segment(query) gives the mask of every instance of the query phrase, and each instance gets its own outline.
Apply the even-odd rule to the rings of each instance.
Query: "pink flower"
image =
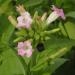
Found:
[[[28,12],[24,12],[22,15],[17,18],[18,24],[17,23],[17,28],[24,28],[29,29],[31,27],[32,21],[30,14]]]
[[[17,47],[19,48],[17,49],[20,49],[24,47],[24,46],[23,42],[19,42]]]
[[[30,57],[32,54],[32,46],[30,41],[27,41],[23,42],[19,42],[17,47],[18,49],[18,55],[23,56]]]
[[[47,19],[47,24],[49,24],[56,20],[56,19],[60,17],[64,20],[66,19],[64,14],[63,9],[60,9],[56,7],[53,5],[52,9],[53,11],[49,16]]]
[[[32,50],[27,50],[26,52],[26,56],[29,57],[32,55]]]
[[[18,55],[23,56],[27,53],[23,50],[25,49],[18,49]]]
[[[56,7],[53,5],[52,9],[54,12],[55,10],[57,14],[64,20],[67,18],[65,17],[63,9],[60,9]]]

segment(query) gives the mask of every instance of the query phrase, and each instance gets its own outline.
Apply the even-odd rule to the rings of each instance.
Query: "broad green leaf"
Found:
[[[14,50],[12,49],[6,44],[1,43],[2,45],[1,50],[3,50],[3,53],[1,54],[2,58],[2,64],[0,66],[0,75],[16,75],[21,74],[26,75],[25,69],[25,65],[22,61],[21,59],[20,61],[20,57],[16,54]],[[23,64],[24,64],[24,65],[23,66]]]
[[[66,16],[69,17],[75,18],[75,11],[72,11],[68,13],[67,12]]]
[[[55,59],[49,62],[49,60],[47,66],[43,68],[45,69],[41,69],[42,73],[42,75],[46,74],[51,75],[53,74],[51,73],[54,73],[57,68],[58,70],[59,66],[60,68],[62,64],[63,65],[67,60],[67,59],[62,58],[59,58]]]
[[[46,64],[48,63],[45,63],[41,65],[37,65],[32,68],[31,67],[31,71],[36,71],[40,70],[48,65]]]
[[[3,2],[0,7],[0,15],[4,13],[8,10],[9,6],[9,4],[11,0],[7,0]]]
[[[34,66],[31,70],[32,71],[38,71],[43,70],[44,74],[45,72],[49,73],[46,71],[49,71],[51,75],[51,73],[52,73],[63,64],[68,60],[63,58],[62,58],[59,58],[55,59],[51,61],[50,62],[43,63],[43,64],[38,66]],[[49,63],[49,67],[48,64],[48,63]]]
[[[63,1],[64,0],[56,0],[56,4],[57,6],[61,6]]]
[[[45,42],[45,48],[50,50],[53,49],[60,48],[67,47],[71,46],[75,44],[75,41],[74,40],[70,40],[66,38],[55,38],[51,39]]]
[[[39,59],[35,66],[31,68],[33,69],[30,70],[34,71],[37,71],[47,66],[47,62],[50,61],[51,61],[64,55],[68,50],[69,49],[62,49],[60,50],[59,50],[53,53],[52,52],[48,54],[48,55],[43,57]]]
[[[38,5],[42,3],[44,1],[42,0],[37,1],[39,0],[27,0],[29,1],[25,2],[25,7],[29,7]]]
[[[59,28],[60,28],[63,35],[67,37],[68,36],[65,29],[64,28],[63,24],[60,22],[59,24]]]
[[[33,66],[31,70],[34,71],[40,70],[40,69],[44,68],[44,64],[48,63],[46,62],[48,61],[52,61],[52,60],[60,57],[67,53],[70,49],[71,46],[74,45],[75,45],[75,41],[66,39],[61,40],[63,39],[54,40],[54,39],[50,41],[48,40],[46,44],[46,49],[48,49],[43,52],[39,54],[38,54],[37,58],[37,62],[35,66]],[[53,41],[54,41],[54,42],[53,43]],[[60,45],[60,43],[61,43],[61,44]],[[40,66],[41,66],[41,67],[40,68]]]
[[[14,26],[9,23],[8,18],[8,17],[4,15],[3,17],[3,14],[0,18],[2,25],[1,23],[2,34],[1,32],[2,37],[1,35],[1,41],[6,42],[8,42],[10,40],[11,36],[14,31],[15,27],[14,29]]]
[[[9,41],[14,30],[14,27],[11,25],[3,32],[1,41],[8,42]]]
[[[66,22],[64,25],[65,28],[70,39],[74,39],[75,41],[75,24],[71,22]]]
[[[37,61],[39,60],[40,62],[42,57],[44,61],[44,57],[45,58],[49,55],[51,54],[60,52],[61,51],[63,53],[61,54],[62,56],[65,51],[61,50],[63,48],[65,49],[67,46],[68,48],[73,46],[74,44],[75,46],[75,41],[74,40],[64,39],[54,39],[52,40],[53,39],[49,40],[46,42],[45,43],[45,47],[47,49],[43,52],[38,54]],[[60,43],[61,43],[61,44],[60,45]],[[59,51],[59,50],[60,50],[60,51]]]
[[[51,62],[52,64],[50,66],[50,73],[52,73],[62,65],[68,60],[66,59],[62,58],[58,58]]]
[[[50,75],[50,73],[45,73],[42,75]]]

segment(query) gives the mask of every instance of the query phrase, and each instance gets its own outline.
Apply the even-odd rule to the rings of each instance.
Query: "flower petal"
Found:
[[[18,49],[18,55],[23,56],[25,55],[26,51],[23,49]]]
[[[17,48],[20,49],[24,47],[24,43],[22,42],[18,42],[18,44]]]
[[[32,50],[27,50],[26,52],[26,56],[29,57],[33,56],[32,55]]]

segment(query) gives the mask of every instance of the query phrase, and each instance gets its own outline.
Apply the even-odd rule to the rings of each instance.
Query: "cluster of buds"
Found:
[[[33,28],[32,31],[30,31],[32,27],[34,21],[33,20],[29,12],[26,11],[24,8],[23,5],[20,5],[16,7],[17,8],[17,10],[20,13],[20,16],[19,17],[17,17],[17,23],[12,23],[15,22],[11,16],[9,16],[9,19],[11,21],[12,24],[16,24],[16,26],[15,27],[18,28],[20,31],[21,29],[26,29],[26,30],[29,30],[30,32],[33,32],[34,34],[32,38],[34,39],[34,37],[37,38],[45,35],[43,35],[43,33],[45,34],[46,32],[48,33],[49,31],[47,31],[45,30],[45,31],[44,30],[41,32],[42,28],[41,28],[41,25],[42,25],[42,27],[44,27],[44,25],[43,24],[44,24],[44,21],[46,25],[48,25],[55,21],[57,18],[61,17],[62,19],[65,20],[65,16],[63,11],[63,9],[60,9],[54,6],[53,4],[52,9],[54,11],[49,15],[49,17],[46,19],[47,13],[44,13],[42,17],[38,19],[40,19],[39,21],[37,21],[37,24],[35,23],[35,26],[37,26],[35,27],[36,29],[34,31],[36,31],[36,32],[33,32]],[[32,42],[31,41],[29,41],[28,37],[27,40],[25,39],[25,41],[20,41],[20,42],[19,41],[17,47],[18,48],[18,55],[22,56],[31,57],[33,51],[33,48],[32,48]],[[37,25],[38,24],[38,22],[40,22],[40,20],[41,20],[41,22],[43,22],[43,24],[39,25],[40,28],[40,31],[39,28],[36,28],[37,27],[39,26]],[[36,34],[39,34],[38,36]],[[54,30],[52,30],[54,32]],[[60,30],[58,29],[58,30]],[[50,32],[51,33],[51,31]],[[41,35],[39,36],[39,35]],[[31,35],[31,34],[30,34]],[[35,35],[35,36],[34,35]],[[31,38],[30,38],[31,39]]]

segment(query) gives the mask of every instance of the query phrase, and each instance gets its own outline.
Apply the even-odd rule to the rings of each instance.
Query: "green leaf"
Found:
[[[67,12],[66,16],[69,17],[75,18],[75,11],[72,11],[68,13]]]
[[[26,36],[27,34],[26,30],[24,29],[22,29],[18,31],[15,33],[17,36]]]
[[[29,7],[38,5],[42,3],[43,1],[44,0],[37,1],[39,0],[27,0],[29,1],[25,2],[24,6],[25,4],[25,7]]]
[[[63,58],[62,58],[58,58],[56,59],[51,62],[50,69],[50,73],[52,73],[62,65],[68,60]]]
[[[12,41],[15,43],[20,42],[18,41],[23,41],[24,39],[24,37],[19,37],[14,40]]]
[[[50,73],[45,73],[42,75],[50,75]]]
[[[41,69],[47,66],[47,62],[50,61],[51,61],[64,55],[68,50],[69,49],[63,49],[59,50],[55,52],[49,52],[48,51],[47,56],[45,56],[39,59],[36,65],[30,70],[35,71],[36,71]]]
[[[8,42],[9,41],[14,30],[14,28],[11,24],[7,29],[7,30],[4,31],[6,32],[3,32],[1,41]]]
[[[48,65],[47,64],[47,63],[42,64],[44,65],[37,65],[32,68],[31,67],[31,71],[36,71],[40,70]]]
[[[0,15],[4,13],[8,10],[9,6],[9,4],[11,0],[7,0],[3,2],[0,7]]]
[[[2,36],[1,41],[6,42],[8,42],[9,41],[14,30],[14,27],[13,26],[8,24],[10,26],[3,32]]]
[[[2,34],[1,39],[1,41],[4,42],[8,42],[10,40],[11,36],[14,31],[15,27],[9,23],[8,18],[7,20],[7,16],[3,15],[5,16],[2,15],[0,18],[0,19],[2,22],[1,27],[2,31],[1,36]]]
[[[56,4],[57,6],[61,6],[63,1],[64,0],[56,0]]]
[[[31,70],[34,71],[35,71],[39,70],[43,68],[48,64],[45,64],[49,61],[51,61],[62,56],[68,52],[69,50],[70,52],[70,47],[72,47],[72,45],[75,45],[75,41],[74,40],[62,39],[64,40],[60,39],[54,39],[56,40],[52,39],[54,40],[51,39],[50,41],[48,40],[46,44],[45,42],[46,46],[46,50],[41,53],[38,54],[36,60],[37,58],[36,62],[37,62],[35,66],[33,66]],[[60,43],[61,43],[61,44],[60,45]]]
[[[70,40],[66,38],[55,38],[51,39],[45,42],[45,48],[49,50],[59,48],[68,47],[72,47],[70,46],[75,45],[75,41],[74,40]]]
[[[66,32],[62,23],[60,21],[59,25],[59,29],[60,28],[63,35],[67,37],[68,36]]]
[[[74,39],[75,41],[75,24],[71,22],[66,22],[64,25],[65,28],[70,39]]]
[[[3,60],[1,65],[0,66],[0,75],[12,75],[21,74],[26,75],[25,67],[25,63],[23,63],[19,56],[15,53],[16,52],[7,45],[9,44],[0,43],[2,46],[2,48],[0,45],[1,49],[2,51],[3,49],[3,53],[1,54],[2,58],[2,60]],[[24,65],[23,66],[23,64],[24,64]]]
[[[45,74],[52,75],[52,73],[54,73],[56,69],[57,69],[67,61],[67,59],[62,58],[58,58],[51,61],[48,61],[48,62],[47,66],[42,69],[41,70],[41,74],[44,75]],[[38,72],[40,72],[39,70]]]

